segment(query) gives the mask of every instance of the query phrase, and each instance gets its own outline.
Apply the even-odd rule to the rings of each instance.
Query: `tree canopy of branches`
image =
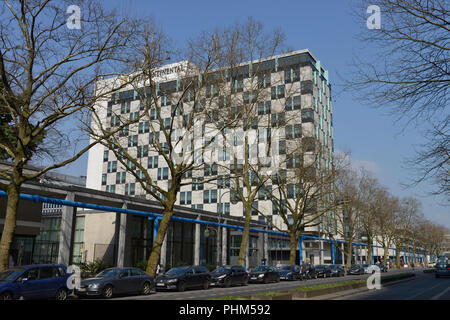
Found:
[[[362,101],[388,111],[399,119],[406,120],[408,124],[413,123],[424,129],[426,142],[415,158],[409,159],[408,164],[418,173],[409,185],[418,183],[424,180],[432,180],[438,188],[433,192],[449,197],[449,186],[448,182],[450,157],[449,148],[449,125],[450,117],[448,99],[450,84],[449,57],[450,50],[448,36],[450,31],[449,10],[449,1],[443,0],[354,0],[355,6],[362,26],[366,26],[367,15],[365,10],[370,6],[378,6],[381,11],[381,29],[365,29],[361,33],[361,39],[370,47],[378,46],[380,51],[372,55],[373,61],[366,59],[360,59],[353,64],[355,78],[348,81],[348,88],[359,95]]]
[[[61,167],[77,159],[98,141],[93,141],[80,150],[70,151],[74,138],[73,133],[65,129],[70,119],[74,120],[104,97],[105,91],[99,96],[93,88],[97,80],[106,76],[115,75],[129,68],[129,57],[133,55],[138,23],[118,17],[114,12],[107,12],[98,1],[66,1],[23,0],[19,1],[3,1],[0,22],[0,159],[8,160],[10,168],[0,172],[0,189],[5,190],[8,196],[5,221],[0,244],[0,271],[8,266],[9,251],[16,226],[16,214],[20,190],[23,183],[36,178],[53,169]],[[70,29],[67,24],[68,16],[66,12],[69,5],[78,5],[81,12],[80,21],[82,29]],[[39,158],[49,165],[31,173],[24,173],[24,166]]]

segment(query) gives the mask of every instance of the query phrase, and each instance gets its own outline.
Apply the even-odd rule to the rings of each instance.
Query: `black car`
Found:
[[[100,272],[93,278],[89,278],[81,281],[80,288],[75,290],[75,294],[78,296],[102,296],[108,299],[114,295],[121,294],[141,293],[147,295],[151,293],[154,289],[154,280],[153,276],[147,274],[142,270],[135,268],[109,268]]]
[[[304,280],[311,279],[317,279],[317,274],[315,270],[315,268],[313,264],[302,264],[301,267],[302,279],[306,279]]]
[[[199,288],[208,289],[211,282],[211,276],[209,271],[206,267],[200,266],[186,266],[182,267],[176,267],[171,269],[163,275],[157,277],[156,282],[156,290],[176,290],[181,292],[189,288]]]
[[[363,265],[358,264],[356,265],[352,265],[350,269],[348,270],[347,274],[350,275],[361,275],[365,274],[365,271]]]
[[[343,267],[339,265],[330,265],[329,267],[331,271],[331,276],[334,276],[338,277],[345,276],[345,271]]]
[[[288,266],[283,266],[279,268],[280,278],[282,280],[302,280],[302,275],[300,266],[296,265],[290,265]]]
[[[331,270],[328,265],[317,265],[319,266],[315,266],[315,271],[317,275],[317,277],[321,277],[325,278],[327,277],[331,277]]]
[[[276,267],[269,266],[258,266],[251,271],[249,275],[249,282],[254,283],[260,283],[279,282],[280,280],[280,274]]]
[[[248,274],[242,266],[223,266],[214,270],[211,274],[211,281],[210,286],[216,286],[229,287],[233,285],[247,285],[249,278]]]
[[[379,264],[375,265],[378,266],[380,268],[380,272],[386,272],[388,271],[387,267],[383,264]]]

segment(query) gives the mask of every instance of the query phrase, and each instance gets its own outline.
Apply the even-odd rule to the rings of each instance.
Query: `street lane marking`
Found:
[[[438,294],[432,297],[431,300],[436,300],[438,299],[445,294],[450,290],[450,286],[445,289],[445,290]]]

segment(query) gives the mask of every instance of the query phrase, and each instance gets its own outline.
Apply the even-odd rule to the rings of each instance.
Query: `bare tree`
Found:
[[[367,15],[366,10],[377,5],[381,12],[381,21],[380,28],[371,29],[363,28],[360,37],[370,47],[378,46],[379,51],[372,55],[373,60],[363,59],[354,62],[354,79],[348,81],[348,89],[357,94],[363,102],[388,111],[399,119],[406,120],[408,124],[413,123],[425,130],[425,138],[431,143],[426,143],[416,159],[410,159],[409,163],[418,173],[412,184],[428,179],[438,182],[436,192],[448,196],[449,151],[448,144],[449,117],[448,106],[448,91],[450,86],[449,55],[450,50],[448,38],[449,29],[449,2],[444,0],[354,0],[355,6],[362,26],[366,26]],[[439,135],[433,134],[437,130]]]
[[[325,234],[336,234],[336,229],[335,218],[336,214],[335,210],[339,204],[335,198],[335,177],[336,171],[341,170],[341,162],[335,163],[328,169],[324,168],[323,161],[318,153],[319,149],[304,142],[298,143],[294,150],[287,149],[286,163],[293,163],[293,168],[288,171],[285,177],[276,173],[272,178],[272,187],[270,191],[265,187],[265,192],[275,208],[283,222],[282,227],[275,224],[272,226],[278,231],[288,233],[290,240],[290,253],[289,264],[294,266],[298,241],[300,237],[305,231],[306,228],[321,226]]]
[[[10,163],[10,169],[0,172],[0,176],[4,181],[0,186],[8,195],[6,215],[0,246],[0,271],[8,267],[9,250],[11,245],[16,224],[16,214],[20,191],[22,184],[36,178],[53,169],[59,168],[77,159],[99,141],[93,141],[80,150],[71,151],[69,142],[75,137],[64,129],[69,119],[73,119],[105,97],[105,90],[99,94],[93,87],[99,78],[115,74],[128,68],[129,57],[134,51],[132,44],[137,34],[137,23],[125,18],[121,18],[113,12],[107,12],[97,1],[61,1],[57,3],[42,0],[30,1],[20,1],[3,1],[0,28],[0,94],[2,121],[2,135],[0,139],[0,155]],[[69,29],[66,11],[70,5],[77,5],[80,10],[80,29]],[[24,173],[24,167],[38,157],[49,165],[32,173]]]
[[[335,216],[336,224],[335,232],[327,234],[329,238],[337,244],[336,240],[342,239],[345,243],[344,254],[346,258],[346,268],[349,269],[351,267],[353,251],[353,244],[358,238],[362,232],[361,220],[362,212],[361,206],[362,200],[362,194],[359,187],[361,177],[356,170],[352,167],[350,159],[347,157],[341,166],[341,169],[336,169],[335,182],[336,190],[337,212]]]

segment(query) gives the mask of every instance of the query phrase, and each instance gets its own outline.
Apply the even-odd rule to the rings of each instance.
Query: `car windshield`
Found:
[[[19,268],[16,268],[12,269],[8,269],[2,272],[0,272],[0,281],[12,281],[16,279],[24,270],[24,269]]]
[[[284,266],[280,269],[283,271],[289,271],[294,270],[294,267],[292,266]]]
[[[266,271],[270,269],[266,266],[259,266],[255,268],[254,267],[253,271],[256,272]]]
[[[177,275],[184,274],[186,272],[187,268],[173,268],[171,269],[165,274],[170,275]]]
[[[338,269],[338,266],[334,265],[331,265],[330,268],[333,269]]]
[[[364,264],[363,267],[366,268],[370,266],[369,264]]]
[[[220,267],[216,269],[212,272],[217,274],[221,273],[225,273],[229,271],[230,269],[230,267]]]
[[[353,265],[352,268],[359,268],[362,266],[360,265]]]
[[[314,268],[319,269],[323,269],[327,267],[324,265],[319,265]]]
[[[98,278],[104,278],[115,277],[119,273],[119,269],[107,269],[102,271],[95,276]]]

